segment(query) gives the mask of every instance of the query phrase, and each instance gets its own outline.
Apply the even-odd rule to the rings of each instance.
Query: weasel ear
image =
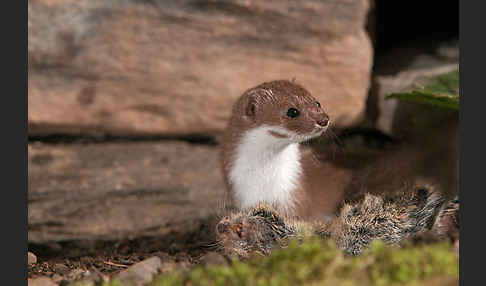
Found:
[[[257,99],[258,95],[255,93],[251,93],[253,94],[248,95],[246,103],[245,111],[245,115],[251,118],[253,118],[256,114],[258,106],[258,102]]]
[[[254,117],[256,113],[256,101],[252,100],[251,100],[249,101],[248,101],[245,112],[245,115],[249,117]]]

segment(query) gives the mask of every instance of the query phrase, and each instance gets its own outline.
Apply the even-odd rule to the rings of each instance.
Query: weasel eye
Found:
[[[316,102],[318,107],[320,108],[321,106],[322,105],[318,102]]]
[[[288,117],[293,118],[297,117],[300,113],[299,110],[298,110],[294,108],[290,108],[289,110],[288,108],[287,115]]]

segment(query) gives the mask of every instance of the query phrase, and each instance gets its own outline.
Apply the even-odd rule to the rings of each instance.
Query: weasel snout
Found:
[[[311,119],[315,120],[316,124],[317,127],[322,128],[326,127],[328,126],[330,121],[329,118],[329,117],[325,112],[321,106],[320,103],[317,103],[317,106],[312,107],[309,113]]]
[[[329,123],[329,118],[326,114],[322,120],[318,120],[317,122],[317,126],[318,125],[321,127],[327,127]]]

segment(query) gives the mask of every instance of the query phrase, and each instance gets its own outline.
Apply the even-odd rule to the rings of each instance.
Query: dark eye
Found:
[[[320,109],[321,105],[319,102],[316,102],[317,105]]]
[[[287,115],[288,117],[293,118],[297,117],[300,113],[299,110],[298,110],[294,108],[290,108],[289,110],[288,108]]]

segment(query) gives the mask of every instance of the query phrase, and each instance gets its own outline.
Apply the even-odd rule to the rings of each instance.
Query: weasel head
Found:
[[[284,80],[267,82],[246,91],[238,100],[234,108],[232,121],[239,121],[237,125],[243,125],[244,129],[250,129],[263,126],[270,126],[269,135],[279,139],[287,140],[294,143],[300,143],[319,136],[325,132],[330,123],[329,117],[325,112],[321,105],[308,91],[301,86],[293,82]]]

